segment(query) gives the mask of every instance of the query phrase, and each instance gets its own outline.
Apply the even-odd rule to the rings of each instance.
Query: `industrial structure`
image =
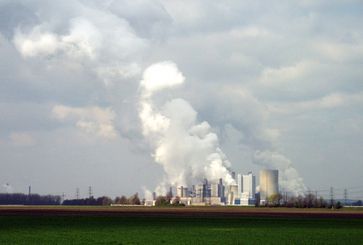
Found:
[[[279,193],[278,178],[278,170],[269,170],[265,169],[260,171],[260,204],[264,204],[268,202],[268,198]]]
[[[235,182],[229,185],[225,185],[222,178],[215,182],[210,182],[206,179],[201,183],[188,187],[183,185],[174,187],[170,187],[168,194],[171,198],[171,202],[178,202],[185,205],[231,205],[254,206],[257,202],[262,205],[266,203],[271,195],[277,194],[279,190],[278,185],[278,170],[260,170],[260,189],[259,193],[256,193],[256,177],[251,171],[246,174],[236,174],[232,171],[230,175],[234,177]],[[153,192],[153,198],[154,202],[148,202],[148,206],[152,203],[155,204],[156,194]],[[173,188],[176,189],[175,196],[173,194]]]
[[[242,185],[241,189],[242,191],[240,195],[240,205],[247,206],[256,204],[256,177],[251,173],[253,172],[250,172],[246,175],[242,175]]]

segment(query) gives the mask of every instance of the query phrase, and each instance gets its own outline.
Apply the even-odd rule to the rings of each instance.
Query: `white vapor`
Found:
[[[234,182],[229,172],[230,163],[219,147],[219,143],[218,136],[212,132],[210,125],[206,121],[199,123],[197,120],[197,113],[188,102],[180,98],[169,100],[162,106],[156,107],[153,102],[153,95],[157,92],[183,84],[185,79],[174,63],[170,62],[161,62],[150,66],[143,72],[143,79],[140,83],[140,88],[141,92],[139,114],[142,124],[143,134],[149,142],[154,151],[153,156],[154,160],[163,167],[165,174],[164,178],[159,184],[155,191],[159,194],[165,194],[168,186],[173,185],[190,185],[206,178],[211,181],[216,181],[221,177],[228,185]]]
[[[281,154],[277,152],[271,151],[265,150],[267,151],[256,151],[254,155],[254,162],[257,164],[267,168],[272,168],[280,170],[279,176],[280,186],[294,195],[303,195],[306,190],[305,184],[297,171],[293,166],[291,162],[288,158]]]
[[[270,111],[266,109],[266,104],[260,101],[252,94],[248,90],[231,87],[224,91],[218,91],[218,93],[208,96],[213,96],[218,103],[213,105],[214,114],[212,120],[217,125],[224,125],[225,136],[233,147],[238,146],[238,151],[244,155],[244,161],[253,163],[261,167],[269,169],[275,169],[279,170],[279,178],[281,189],[296,195],[303,195],[307,189],[302,178],[288,157],[280,152],[278,145],[280,132],[278,128],[271,128],[271,125],[266,124],[267,120],[270,116]],[[227,114],[225,108],[231,108]],[[228,97],[228,100],[224,99]]]

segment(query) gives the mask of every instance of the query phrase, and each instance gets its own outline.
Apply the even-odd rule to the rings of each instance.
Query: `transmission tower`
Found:
[[[76,189],[76,199],[78,200],[80,197],[80,191],[78,187]]]
[[[344,205],[347,205],[348,193],[347,189],[344,189]]]
[[[88,189],[89,198],[92,198],[93,194],[92,192],[92,188],[90,185]]]
[[[333,187],[330,187],[330,193],[331,205],[333,208],[334,202],[334,191]]]

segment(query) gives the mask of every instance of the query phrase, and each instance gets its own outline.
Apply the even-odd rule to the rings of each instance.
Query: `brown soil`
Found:
[[[55,216],[127,216],[150,217],[234,217],[274,217],[287,218],[291,217],[310,218],[363,218],[363,210],[359,209],[355,210],[351,209],[329,210],[325,209],[306,209],[284,208],[253,208],[231,207],[182,207],[172,208],[142,207],[90,207],[74,206],[70,207],[56,206],[0,206],[0,216],[9,215]]]

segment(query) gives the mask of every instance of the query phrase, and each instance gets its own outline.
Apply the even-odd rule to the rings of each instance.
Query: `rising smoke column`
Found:
[[[140,99],[139,116],[141,120],[143,134],[150,144],[154,151],[153,156],[155,162],[161,165],[165,173],[164,178],[156,189],[157,194],[165,194],[168,186],[173,185],[173,186],[182,185],[187,186],[193,183],[201,181],[205,178],[211,181],[216,181],[221,177],[228,185],[234,182],[228,170],[230,163],[219,147],[219,143],[218,136],[212,132],[210,125],[206,121],[199,123],[197,120],[197,113],[187,101],[179,98],[170,100],[160,107],[155,106],[153,102],[153,95],[160,93],[164,90],[176,87],[184,83],[185,79],[174,63],[170,62],[160,62],[152,65],[145,70],[143,74],[143,78],[140,84]]]

